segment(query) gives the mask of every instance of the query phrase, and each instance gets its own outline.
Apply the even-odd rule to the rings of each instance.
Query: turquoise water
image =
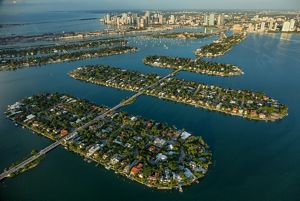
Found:
[[[283,120],[271,123],[251,121],[176,103],[162,100],[154,97],[142,96],[133,104],[121,109],[133,115],[140,115],[146,118],[168,123],[187,130],[196,135],[201,135],[210,146],[213,153],[213,162],[206,177],[200,183],[184,189],[183,194],[176,191],[160,191],[151,189],[130,181],[92,163],[88,164],[80,157],[60,147],[48,154],[38,167],[16,177],[0,183],[0,201],[48,201],[99,200],[110,201],[129,200],[196,201],[200,200],[211,201],[300,201],[300,109],[299,105],[300,99],[299,89],[300,85],[300,35],[291,35],[287,36],[278,34],[262,35],[250,34],[247,39],[224,56],[212,60],[231,63],[241,66],[246,75],[229,78],[220,78],[184,72],[177,74],[179,78],[239,89],[247,89],[264,92],[289,106],[289,115]],[[101,63],[138,71],[166,75],[171,70],[148,67],[142,64],[142,58],[150,54],[173,55],[188,57],[194,57],[192,51],[200,46],[211,42],[215,37],[192,41],[185,41],[148,39],[139,37],[130,39],[129,44],[139,47],[139,53],[114,56],[66,63],[47,65],[40,67],[18,70],[14,72],[0,72],[0,169],[2,170],[13,162],[26,156],[33,148],[40,149],[51,143],[48,139],[38,136],[27,130],[17,127],[3,115],[7,105],[13,103],[22,98],[41,92],[64,92],[80,98],[85,98],[98,104],[113,106],[132,93],[85,83],[70,78],[67,73],[80,65]]]

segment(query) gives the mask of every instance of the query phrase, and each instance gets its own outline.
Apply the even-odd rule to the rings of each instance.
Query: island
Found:
[[[227,37],[224,33],[219,39],[210,44],[206,45],[195,51],[195,55],[201,57],[216,57],[224,55],[227,52],[235,45],[239,43],[246,38],[246,34],[235,34]]]
[[[63,53],[69,51],[79,50],[91,48],[98,48],[103,46],[122,45],[128,44],[126,40],[112,39],[102,39],[102,40],[80,41],[75,43],[59,44],[43,46],[38,46],[29,48],[13,49],[6,49],[0,50],[0,58],[13,58],[20,57],[33,56],[45,54],[51,54],[60,52]]]
[[[38,166],[39,163],[44,159],[44,155],[43,155],[39,157],[24,167],[25,168],[20,169],[17,171],[11,174],[9,174],[9,177],[14,177],[33,168],[37,166]],[[36,153],[37,155],[37,150],[33,149],[30,154],[30,155],[26,157],[22,160],[16,162],[12,164],[11,165],[10,167],[4,170],[4,172],[11,168],[12,168],[18,165],[30,157],[35,155]]]
[[[115,55],[138,51],[136,47],[124,46],[117,46],[115,47],[109,47],[100,49],[83,51],[77,52],[67,52],[63,54],[59,53],[54,54],[45,56],[31,57],[26,57],[15,59],[9,59],[3,60],[0,64],[0,71],[5,70],[15,70],[19,68],[29,67],[56,63],[67,62],[85,59],[96,57],[99,57]]]
[[[177,39],[200,39],[214,35],[213,33],[209,33],[193,32],[169,32],[165,33],[155,33],[146,35],[147,37],[156,38],[160,38]]]
[[[113,171],[130,179],[153,188],[160,189],[181,189],[182,186],[186,186],[196,182],[203,178],[207,172],[210,164],[212,155],[208,146],[200,136],[195,136],[184,130],[180,130],[172,126],[152,120],[147,120],[137,116],[131,116],[123,112],[113,112],[104,118],[95,122],[85,129],[80,130],[79,127],[90,121],[100,114],[108,110],[110,108],[93,104],[88,101],[75,98],[66,94],[52,93],[44,93],[26,98],[8,106],[6,116],[16,123],[16,124],[56,141],[63,139],[62,144],[66,149],[79,154],[87,159],[103,165],[104,167]]]
[[[285,117],[288,113],[288,107],[260,92],[252,92],[248,90],[238,90],[211,85],[204,84],[170,77],[158,85],[150,89],[147,89],[147,85],[148,87],[162,78],[156,74],[145,74],[135,71],[131,71],[104,65],[91,65],[89,66],[80,67],[70,72],[69,75],[74,78],[80,80],[95,84],[117,88],[137,92],[142,92],[147,95],[158,97],[164,99],[173,101],[224,113],[238,116],[254,120],[274,121]]]
[[[16,35],[0,37],[0,45],[4,45],[20,43],[24,43],[42,41],[60,41],[64,42],[70,40],[74,41],[91,38],[96,39],[104,37],[112,37],[110,36],[118,37],[121,35],[130,35],[128,36],[142,35],[157,32],[162,32],[162,31],[174,29],[173,27],[167,26],[157,26],[159,27],[154,27],[140,28],[130,27],[119,29],[107,29],[98,31],[76,32],[53,33],[46,33],[31,35]]]
[[[168,56],[159,56],[155,55],[157,56],[148,56],[143,60],[144,64],[155,67],[158,67],[174,69],[180,69],[186,71],[204,74],[210,75],[221,76],[231,76],[240,75],[244,74],[242,70],[238,67],[234,65],[230,64],[224,64],[215,62],[211,62],[205,61],[199,58],[194,60],[189,58],[172,57]]]

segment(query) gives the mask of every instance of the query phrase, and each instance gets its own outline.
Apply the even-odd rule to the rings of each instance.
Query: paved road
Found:
[[[18,171],[34,161],[43,155],[54,149],[62,143],[64,139],[66,139],[73,134],[81,130],[86,128],[100,120],[104,119],[107,115],[124,106],[129,102],[134,99],[135,99],[140,96],[146,91],[144,90],[150,89],[154,87],[165,80],[171,77],[176,75],[182,69],[179,69],[163,77],[153,84],[144,88],[143,88],[137,93],[127,99],[127,100],[123,101],[117,105],[103,113],[98,116],[92,120],[88,122],[82,126],[75,129],[68,135],[61,139],[53,143],[45,148],[41,150],[36,154],[25,160],[19,164],[13,167],[8,170],[3,172],[0,176],[0,181],[7,177],[9,177],[9,175]]]

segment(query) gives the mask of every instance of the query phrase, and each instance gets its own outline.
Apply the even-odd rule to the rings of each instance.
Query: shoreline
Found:
[[[108,40],[104,40],[94,41],[96,40],[89,41],[85,41],[74,43],[69,43],[57,45],[53,44],[44,46],[39,46],[22,48],[18,48],[6,49],[0,50],[0,58],[5,59],[17,59],[21,57],[45,56],[47,55],[51,56],[51,54],[60,53],[65,53],[68,51],[73,51],[78,50],[82,51],[92,49],[97,49],[106,48],[119,45],[125,45],[129,42],[128,41],[119,39],[106,39]]]
[[[236,45],[240,43],[244,40],[246,39],[247,35],[245,34],[241,34],[237,35],[232,35],[215,41],[210,44],[204,46],[195,50],[194,53],[195,55],[199,57],[203,57],[212,58],[222,56],[226,54],[229,51]],[[216,53],[212,53],[212,52],[217,50],[214,50],[221,47],[215,47],[217,46],[222,46],[223,50],[220,51]],[[226,44],[230,47],[228,47],[224,46],[226,45]],[[230,41],[233,39],[235,41]],[[211,50],[206,50],[206,49],[210,49]],[[227,40],[231,40],[229,41],[227,42]],[[234,38],[237,37],[239,38]],[[225,51],[224,49],[225,47]]]
[[[176,189],[180,186],[189,186],[205,176],[209,166],[211,163],[211,153],[208,151],[209,147],[200,136],[191,135],[188,139],[181,140],[180,135],[176,137],[176,146],[180,146],[186,152],[190,148],[200,147],[200,149],[205,152],[191,155],[190,157],[181,162],[178,162],[178,174],[182,172],[187,168],[191,168],[190,165],[193,162],[196,166],[196,161],[198,161],[198,157],[202,157],[206,159],[202,163],[197,162],[197,167],[200,163],[203,169],[200,171],[206,171],[201,173],[196,170],[191,169],[193,177],[186,177],[182,178],[182,182],[171,177],[166,183],[159,180],[159,176],[156,180],[150,180],[146,175],[143,168],[147,168],[151,163],[151,162],[146,163],[143,159],[139,162],[144,164],[138,173],[139,174],[132,174],[132,169],[130,168],[125,171],[126,167],[135,162],[131,162],[134,158],[130,157],[120,160],[120,162],[116,164],[112,162],[114,158],[118,153],[110,153],[101,149],[91,154],[90,153],[93,144],[98,142],[94,142],[83,149],[78,142],[73,140],[75,137],[70,137],[62,139],[62,137],[53,137],[51,133],[47,134],[45,130],[52,129],[51,127],[44,126],[43,117],[37,117],[30,121],[23,121],[22,113],[28,114],[31,110],[26,107],[31,107],[31,104],[39,103],[34,100],[23,104],[22,100],[13,105],[24,104],[20,107],[10,106],[5,114],[7,118],[22,128],[49,139],[54,142],[61,141],[61,145],[68,150],[85,158],[93,161],[109,170],[113,170],[117,175],[121,175],[128,178],[130,180],[158,190],[171,190]],[[110,122],[111,124],[119,126],[119,120],[108,120],[118,114],[125,119],[120,122],[127,120],[134,121],[133,117],[121,112],[122,113],[115,113],[108,116],[109,119],[105,119],[95,122],[94,126],[103,124],[101,122]],[[163,133],[166,128],[170,132],[174,132],[174,135],[181,131],[164,124],[168,127],[161,130]],[[63,106],[65,98],[60,100],[58,105],[50,106],[50,108]],[[154,137],[167,140],[168,138],[166,134],[162,134]],[[154,172],[159,172],[158,174],[162,176],[166,173],[158,169]],[[137,129],[134,136],[143,136],[146,134],[140,134]],[[145,136],[154,135],[153,131],[149,130]],[[147,123],[147,121],[140,117],[138,121]],[[89,102],[88,102],[92,108],[99,107]],[[81,136],[81,131],[77,131],[75,136]],[[165,168],[169,168],[163,162],[158,164],[164,164]],[[112,150],[115,150],[114,146],[108,148]],[[121,124],[124,125],[132,125],[129,121],[127,124]],[[115,131],[109,135],[115,136]],[[146,177],[140,177],[143,172]],[[176,160],[171,157],[170,162]],[[148,150],[148,148],[146,147],[141,150]],[[145,159],[149,153],[143,156]],[[104,107],[100,110],[107,110]],[[157,164],[151,167],[156,168]],[[62,93],[60,97],[65,97]],[[76,101],[81,99],[72,99]],[[21,108],[27,108],[23,111]],[[37,124],[42,125],[36,127]],[[135,129],[134,125],[131,129]],[[152,142],[154,138],[150,138]],[[159,149],[167,149],[162,147]],[[184,169],[180,169],[181,165]],[[108,157],[103,157],[108,154]],[[135,163],[134,167],[138,166]],[[24,112],[17,112],[16,110]],[[126,163],[122,165],[123,161]],[[77,127],[73,127],[75,130]],[[124,146],[124,151],[126,151]]]
[[[204,102],[201,104],[196,102],[192,100],[184,100],[187,99],[179,96],[169,97],[168,98],[167,95],[164,96],[152,93],[148,91],[143,91],[144,94],[155,97],[175,102],[202,108],[210,111],[214,111],[226,114],[230,114],[229,115],[242,117],[251,120],[267,121],[265,122],[272,121],[280,120],[282,119],[288,115],[288,112],[282,115],[276,113],[276,117],[273,113],[271,116],[268,117],[264,115],[262,119],[258,114],[254,116],[249,113],[245,114],[244,112],[241,114],[237,112],[232,112],[232,110],[228,111],[226,107],[224,110],[209,106]],[[68,75],[77,80],[83,81],[87,83],[90,83],[103,86],[115,88],[122,90],[125,90],[135,92],[139,92],[139,89],[135,89],[127,87],[122,87],[117,84],[111,84],[99,81],[93,81],[80,77],[80,75],[76,75],[76,72],[78,69],[75,70],[69,73],[70,74]],[[173,95],[168,95],[168,96],[172,96]]]
[[[183,71],[201,74],[212,76],[216,76],[227,77],[243,75],[244,73],[240,68],[234,65],[230,64],[225,64],[219,63],[200,60],[199,62],[199,59],[193,60],[189,60],[186,58],[173,57],[165,56],[151,56],[154,57],[149,56],[145,58],[144,57],[143,63],[148,66],[153,67],[171,69],[177,70],[179,69]],[[192,63],[190,62],[194,62],[188,66],[187,67],[186,63]],[[173,64],[170,63],[173,62],[177,63],[177,65]],[[225,68],[232,68],[226,70]],[[178,62],[182,62],[183,64],[178,63]],[[206,69],[203,69],[205,65]],[[230,71],[228,72],[223,72],[225,71]],[[159,60],[164,60],[162,61]],[[168,61],[165,60],[170,60]],[[217,68],[215,69],[212,68]]]
[[[23,68],[29,68],[43,65],[68,62],[83,60],[93,58],[109,56],[124,54],[138,51],[138,49],[134,47],[128,46],[116,46],[118,47],[110,48],[105,48],[97,50],[88,51],[84,51],[71,53],[66,53],[70,56],[64,59],[57,58],[53,59],[55,57],[65,56],[65,54],[61,55],[58,54],[49,56],[28,58],[32,60],[31,63],[28,63],[27,58],[23,59],[23,63],[13,66],[0,64],[0,71],[8,71],[15,70]],[[20,61],[17,59],[18,60],[11,59],[10,61],[11,61],[16,63]],[[46,61],[40,62],[42,61],[37,61],[40,59],[46,59]],[[102,51],[113,51],[111,52],[100,52]],[[119,50],[117,49],[121,47],[123,47]],[[78,54],[81,56],[74,56]]]

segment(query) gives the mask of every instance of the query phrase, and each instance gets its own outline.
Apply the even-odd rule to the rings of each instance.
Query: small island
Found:
[[[144,64],[155,67],[169,68],[174,69],[180,69],[186,71],[204,74],[218,76],[231,76],[240,75],[244,74],[242,70],[238,67],[231,64],[224,64],[215,62],[211,62],[205,61],[199,58],[194,60],[189,58],[172,57],[168,56],[148,56],[143,60]]]
[[[158,38],[176,39],[200,39],[214,35],[212,32],[212,34],[197,32],[168,32],[166,33],[155,33],[147,35],[147,37]]]
[[[123,69],[102,65],[93,65],[91,66],[80,67],[70,72],[70,76],[76,79],[85,81],[90,83],[138,92],[168,100],[195,106],[211,110],[254,120],[273,121],[284,118],[288,113],[288,107],[269,97],[263,93],[257,92],[252,92],[248,90],[238,90],[211,85],[204,84],[170,77],[158,85],[150,89],[147,89],[147,85],[148,87],[162,78],[156,74],[145,74],[134,71],[130,71]]]
[[[114,112],[110,114],[105,118],[99,120],[85,129],[73,131],[93,119],[100,114],[108,110],[109,108],[92,104],[86,100],[81,100],[65,94],[53,93],[44,93],[23,99],[8,107],[6,116],[16,123],[37,133],[56,141],[63,139],[62,144],[69,150],[79,154],[87,159],[103,165],[107,169],[111,169],[116,173],[153,188],[160,189],[177,189],[181,190],[181,187],[197,182],[205,176],[211,163],[211,153],[208,146],[201,137],[195,136],[184,130],[179,130],[173,126],[151,120],[146,120],[140,117],[130,116],[123,112]]]
[[[224,34],[221,38],[208,45],[206,45],[195,51],[195,55],[201,57],[216,57],[224,55],[227,52],[235,45],[239,43],[246,38],[246,34],[235,34],[231,36],[228,36],[228,37]]]
[[[9,59],[3,60],[0,64],[0,71],[3,70],[15,70],[19,68],[37,66],[56,63],[67,62],[85,59],[96,57],[99,57],[115,55],[128,53],[137,51],[137,48],[128,46],[117,46],[115,47],[111,47],[93,50],[82,51],[78,52],[67,52],[63,54],[59,53],[54,54],[45,56],[31,57],[26,57],[15,59]]]
[[[37,166],[38,166],[39,163],[44,159],[44,155],[43,155],[39,157],[24,167],[25,168],[20,169],[17,171],[9,175],[9,177],[14,177],[33,168]],[[14,167],[21,163],[30,157],[38,153],[35,149],[33,149],[30,154],[30,155],[26,157],[22,160],[16,162],[12,164],[11,165],[10,167],[4,170],[4,172],[9,169]]]
[[[104,46],[120,45],[124,45],[128,42],[124,40],[112,39],[103,39],[101,40],[83,41],[75,42],[77,43],[58,44],[46,46],[38,46],[29,48],[15,49],[8,49],[0,50],[0,58],[13,58],[31,56],[38,56],[46,54],[63,53],[67,52],[68,51],[80,50],[84,49],[97,48]]]

